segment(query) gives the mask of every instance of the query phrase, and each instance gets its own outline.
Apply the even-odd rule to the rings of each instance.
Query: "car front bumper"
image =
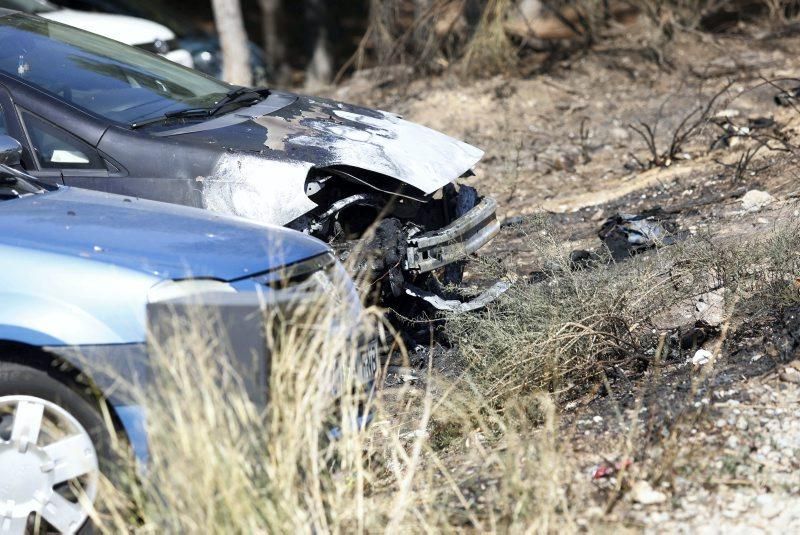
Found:
[[[494,238],[500,230],[500,224],[496,215],[497,202],[492,198],[486,196],[481,202],[444,228],[410,236],[408,240],[404,265],[406,270],[418,273],[426,273],[463,259],[475,252]]]

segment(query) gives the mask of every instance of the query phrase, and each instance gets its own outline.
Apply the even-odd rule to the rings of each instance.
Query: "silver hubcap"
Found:
[[[46,400],[28,396],[0,396],[0,422],[4,423],[0,430],[0,535],[21,535],[26,533],[33,518],[40,517],[61,533],[75,533],[89,517],[85,505],[93,503],[96,497],[99,472],[96,451],[89,435],[77,420],[62,408]]]

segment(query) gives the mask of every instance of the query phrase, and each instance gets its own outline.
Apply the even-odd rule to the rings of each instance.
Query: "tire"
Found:
[[[0,425],[0,468],[4,468],[2,455],[6,455],[5,468],[17,466],[18,480],[34,482],[8,486],[4,490],[0,484],[0,497],[20,504],[15,524],[11,528],[11,534],[18,533],[27,507],[26,500],[29,492],[51,492],[50,505],[58,501],[63,507],[54,514],[51,505],[41,506],[50,508],[50,512],[42,515],[58,533],[60,529],[52,524],[47,517],[56,518],[63,532],[91,533],[93,528],[80,507],[67,506],[61,499],[75,503],[73,495],[64,494],[71,481],[80,481],[96,501],[97,483],[101,472],[109,476],[113,469],[115,457],[109,432],[101,415],[99,401],[92,401],[88,395],[83,395],[75,382],[55,369],[45,371],[14,362],[0,361],[0,407],[5,415],[5,428]],[[25,423],[17,427],[17,439],[12,441],[15,421],[26,422],[20,414],[28,415],[40,410],[43,416],[32,416],[27,420],[42,422],[41,429],[30,442],[31,446],[21,446],[27,430],[19,431]],[[69,448],[63,447],[60,460],[50,447],[59,441],[63,446],[66,438],[80,439]],[[48,473],[54,474],[50,480],[35,470],[36,463],[48,464]],[[32,519],[37,514],[33,511],[22,533],[31,533]],[[62,482],[58,481],[69,473],[80,473],[83,469],[87,472]],[[55,433],[51,437],[47,430],[49,426]],[[59,422],[63,423],[63,435],[57,432],[62,431]],[[20,408],[24,403],[27,413]]]

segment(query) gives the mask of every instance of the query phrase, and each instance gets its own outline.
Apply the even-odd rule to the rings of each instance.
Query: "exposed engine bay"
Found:
[[[363,259],[355,269],[375,287],[381,302],[392,303],[410,296],[426,301],[435,309],[462,312],[482,307],[507,289],[505,283],[499,283],[473,301],[464,303],[456,299],[446,299],[447,287],[461,284],[466,259],[495,236],[501,227],[496,215],[496,202],[490,197],[481,198],[473,187],[453,182],[429,195],[405,184],[398,186],[389,178],[353,168],[338,167],[313,170],[306,183],[306,194],[318,207],[286,225],[309,234],[329,243],[344,261],[355,253]]]

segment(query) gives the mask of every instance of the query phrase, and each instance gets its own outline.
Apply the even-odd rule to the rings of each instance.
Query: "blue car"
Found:
[[[283,273],[304,275],[303,281],[320,280],[319,294],[327,292],[346,305],[342,324],[352,326],[361,306],[351,283],[325,243],[299,233],[189,208],[92,191],[46,185],[14,169],[22,149],[15,139],[0,135],[0,294],[0,534],[25,534],[40,519],[47,525],[47,532],[73,533],[87,523],[87,514],[69,489],[78,482],[91,500],[96,498],[99,473],[111,447],[101,411],[106,408],[139,457],[146,458],[146,437],[142,436],[143,408],[131,404],[130,399],[115,390],[109,371],[125,375],[133,373],[147,382],[148,333],[157,335],[158,319],[168,308],[174,312],[193,296],[204,295],[238,332],[236,353],[249,358],[260,340],[258,325],[243,321],[244,316],[253,317],[252,308],[291,298],[293,292],[309,295],[309,285],[283,280],[282,284],[271,284]],[[367,384],[376,368],[376,350],[372,344],[358,360],[359,372]],[[266,391],[263,369],[251,379],[253,392]],[[100,396],[86,396],[86,380]]]

